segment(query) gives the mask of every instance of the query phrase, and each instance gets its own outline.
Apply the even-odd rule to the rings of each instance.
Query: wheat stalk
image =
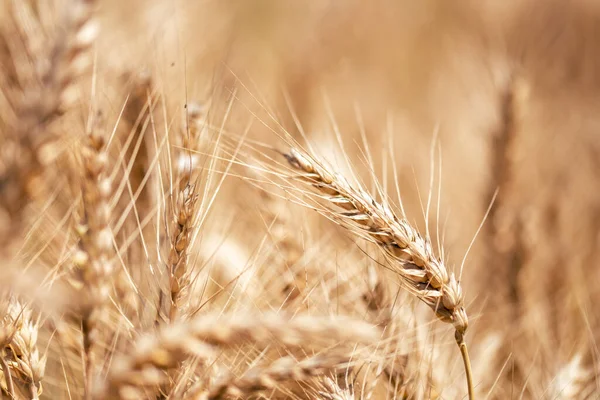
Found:
[[[352,232],[366,238],[379,246],[390,261],[386,265],[399,276],[401,284],[433,310],[436,316],[444,322],[453,324],[455,331],[455,337],[465,364],[470,398],[473,399],[473,393],[470,363],[464,337],[468,324],[468,318],[464,306],[462,289],[454,274],[448,271],[442,260],[435,256],[431,243],[405,220],[398,217],[387,204],[378,201],[360,187],[353,187],[342,175],[330,172],[321,164],[312,157],[293,147],[288,154],[282,153],[292,168],[301,174],[292,176],[317,188],[325,208],[323,211]]]

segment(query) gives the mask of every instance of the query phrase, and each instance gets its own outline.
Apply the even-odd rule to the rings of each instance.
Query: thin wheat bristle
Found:
[[[260,199],[259,204],[259,210],[268,230],[268,238],[273,248],[269,253],[267,259],[263,260],[263,265],[275,274],[279,275],[281,280],[278,287],[273,291],[276,298],[285,299],[284,307],[291,307],[296,299],[305,291],[306,283],[299,274],[298,268],[304,254],[301,239],[298,234],[297,223],[293,216],[289,201],[274,195],[264,188],[258,187],[257,191]],[[254,170],[249,169],[249,175],[258,175]]]
[[[348,372],[342,372],[343,373],[339,373],[335,379],[330,376],[326,375],[321,378],[318,387],[314,388],[314,396],[320,400],[355,400],[356,398],[353,386],[353,382],[348,382]]]
[[[550,389],[550,394],[555,399],[560,400],[583,399],[592,399],[594,394],[597,393],[597,384],[596,380],[597,374],[593,366],[591,367],[584,365],[584,358],[582,354],[576,354],[571,360],[560,368],[553,379]]]

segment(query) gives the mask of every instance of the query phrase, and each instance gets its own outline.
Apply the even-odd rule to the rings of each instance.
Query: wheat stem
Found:
[[[467,346],[464,340],[464,335],[457,330],[455,333],[455,338],[458,346],[460,350],[464,365],[466,375],[468,390],[469,400],[474,400],[475,398],[474,392],[472,371],[470,359]]]

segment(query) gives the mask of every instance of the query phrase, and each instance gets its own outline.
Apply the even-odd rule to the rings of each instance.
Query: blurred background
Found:
[[[430,229],[439,229],[448,263],[458,269],[489,206],[491,210],[469,254],[461,277],[472,321],[470,337],[475,351],[485,352],[491,337],[499,342],[489,361],[488,387],[496,386],[496,398],[566,398],[549,390],[573,361],[585,371],[597,371],[600,315],[594,307],[600,299],[599,241],[600,215],[600,51],[600,2],[589,0],[468,0],[457,2],[437,0],[411,1],[253,0],[189,1],[167,0],[105,0],[101,6],[103,30],[98,56],[107,76],[116,71],[149,71],[174,108],[184,108],[183,99],[206,99],[218,86],[221,98],[211,100],[224,105],[232,95],[237,98],[227,122],[227,130],[240,133],[254,117],[266,122],[252,124],[249,138],[278,146],[278,137],[267,125],[300,139],[305,134],[318,152],[333,163],[348,155],[357,174],[367,181],[374,176],[394,193],[397,182],[408,219],[425,228],[424,205],[433,189]],[[238,197],[231,196],[227,207],[245,207]],[[365,163],[365,137],[374,166]],[[335,137],[338,131],[344,148]]]

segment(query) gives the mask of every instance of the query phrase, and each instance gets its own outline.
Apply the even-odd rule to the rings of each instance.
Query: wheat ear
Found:
[[[319,400],[353,400],[357,399],[354,392],[354,382],[352,377],[347,376],[347,372],[340,374],[336,377],[329,376],[325,376],[319,381],[320,388],[313,388],[313,396]],[[360,398],[367,400],[370,398],[361,396]]]
[[[168,260],[170,279],[170,290],[171,304],[169,317],[172,323],[181,310],[184,297],[188,289],[190,282],[189,258],[188,254],[193,231],[196,223],[198,196],[197,191],[199,163],[199,155],[201,136],[206,127],[204,110],[199,106],[191,103],[187,108],[187,131],[182,134],[182,147],[176,159],[176,166],[178,175],[173,212],[173,228],[170,233],[171,243]]]
[[[34,61],[29,76],[22,84],[22,88],[10,96],[15,110],[15,121],[10,121],[9,132],[13,132],[17,143],[18,156],[12,157],[0,179],[4,186],[12,189],[0,191],[0,204],[9,214],[12,225],[16,228],[20,222],[23,205],[39,194],[44,185],[40,178],[48,161],[43,149],[53,138],[47,127],[58,116],[72,106],[77,97],[76,82],[86,71],[91,64],[90,49],[97,36],[97,26],[93,17],[94,0],[72,0],[66,9],[65,30],[49,44],[50,55],[40,57],[37,53],[44,52],[40,49],[25,48],[19,56],[11,54],[15,70],[22,67],[18,64],[25,58]],[[27,32],[21,32],[23,43],[28,44],[40,38],[28,37]],[[30,7],[24,2],[14,2],[16,7]],[[25,10],[12,10],[16,17]],[[15,28],[17,33],[21,28]]]
[[[14,336],[21,324],[21,320],[18,314],[15,316],[16,304],[16,300],[11,296],[8,293],[2,292],[2,301],[0,301],[0,313],[3,317],[0,321],[0,365],[5,384],[3,385],[0,379],[0,393],[3,391],[7,393],[10,399],[14,399],[16,395],[12,378],[9,366],[5,359],[5,353],[4,349],[11,343]]]
[[[105,140],[101,131],[92,128],[87,138],[87,142],[83,148],[83,166],[84,176],[81,183],[82,187],[83,216],[76,230],[80,237],[78,250],[74,256],[74,263],[76,267],[77,279],[82,286],[81,291],[84,295],[85,305],[82,309],[82,322],[83,344],[86,380],[86,398],[89,398],[89,392],[97,363],[94,347],[99,343],[98,328],[101,320],[105,317],[106,309],[105,305],[109,297],[114,269],[113,256],[113,235],[109,224],[110,214],[109,198],[112,186],[107,171],[108,157],[106,151]]]
[[[473,399],[473,392],[470,363],[464,337],[468,324],[468,318],[463,303],[463,294],[462,289],[454,274],[448,271],[442,260],[435,256],[431,243],[405,220],[397,217],[389,206],[383,202],[379,202],[362,188],[353,186],[341,175],[330,172],[312,157],[292,147],[290,152],[284,155],[290,166],[300,173],[294,177],[313,186],[320,193],[325,213],[350,231],[373,242],[379,246],[387,257],[389,268],[399,275],[401,284],[432,309],[437,317],[446,323],[452,323],[456,331],[455,337],[463,358],[466,372],[470,399]]]
[[[39,63],[41,87],[25,90],[23,102],[19,118],[23,132],[22,138],[26,146],[30,148],[34,154],[33,159],[36,163],[42,163],[38,152],[43,144],[48,139],[42,131],[52,120],[63,113],[73,105],[77,99],[78,93],[75,83],[89,68],[92,62],[90,50],[97,37],[98,29],[97,22],[93,17],[95,0],[72,0],[66,10],[65,30],[62,35],[58,36],[52,45],[50,54],[47,60]]]
[[[4,347],[2,357],[5,364],[8,369],[8,373],[4,371],[8,391],[13,391],[11,375],[15,377],[17,382],[21,383],[27,387],[31,399],[38,399],[42,389],[41,384],[44,374],[46,362],[45,356],[40,356],[37,345],[38,329],[38,324],[34,321],[31,310],[27,307],[22,305],[17,301],[12,301],[9,306],[8,314],[4,317],[6,321],[14,325],[14,331],[10,341]]]
[[[351,359],[351,355],[345,354],[332,354],[328,352],[310,357],[299,361],[290,356],[279,358],[270,365],[266,367],[259,366],[251,369],[239,377],[229,377],[222,380],[208,391],[194,398],[198,400],[220,400],[230,396],[238,398],[242,397],[246,398],[250,395],[259,392],[276,388],[279,383],[292,380],[297,381],[304,381],[341,367]]]
[[[257,345],[269,345],[275,342],[294,347],[308,345],[329,344],[333,341],[357,341],[369,343],[378,337],[375,328],[363,322],[340,318],[334,319],[299,316],[292,319],[276,314],[269,314],[256,317],[205,315],[189,321],[174,324],[164,327],[158,334],[140,338],[131,353],[114,360],[106,380],[95,393],[97,399],[112,398],[139,398],[140,390],[159,384],[165,378],[161,373],[177,366],[190,355],[205,359],[213,357],[216,350],[235,346],[247,341]]]

